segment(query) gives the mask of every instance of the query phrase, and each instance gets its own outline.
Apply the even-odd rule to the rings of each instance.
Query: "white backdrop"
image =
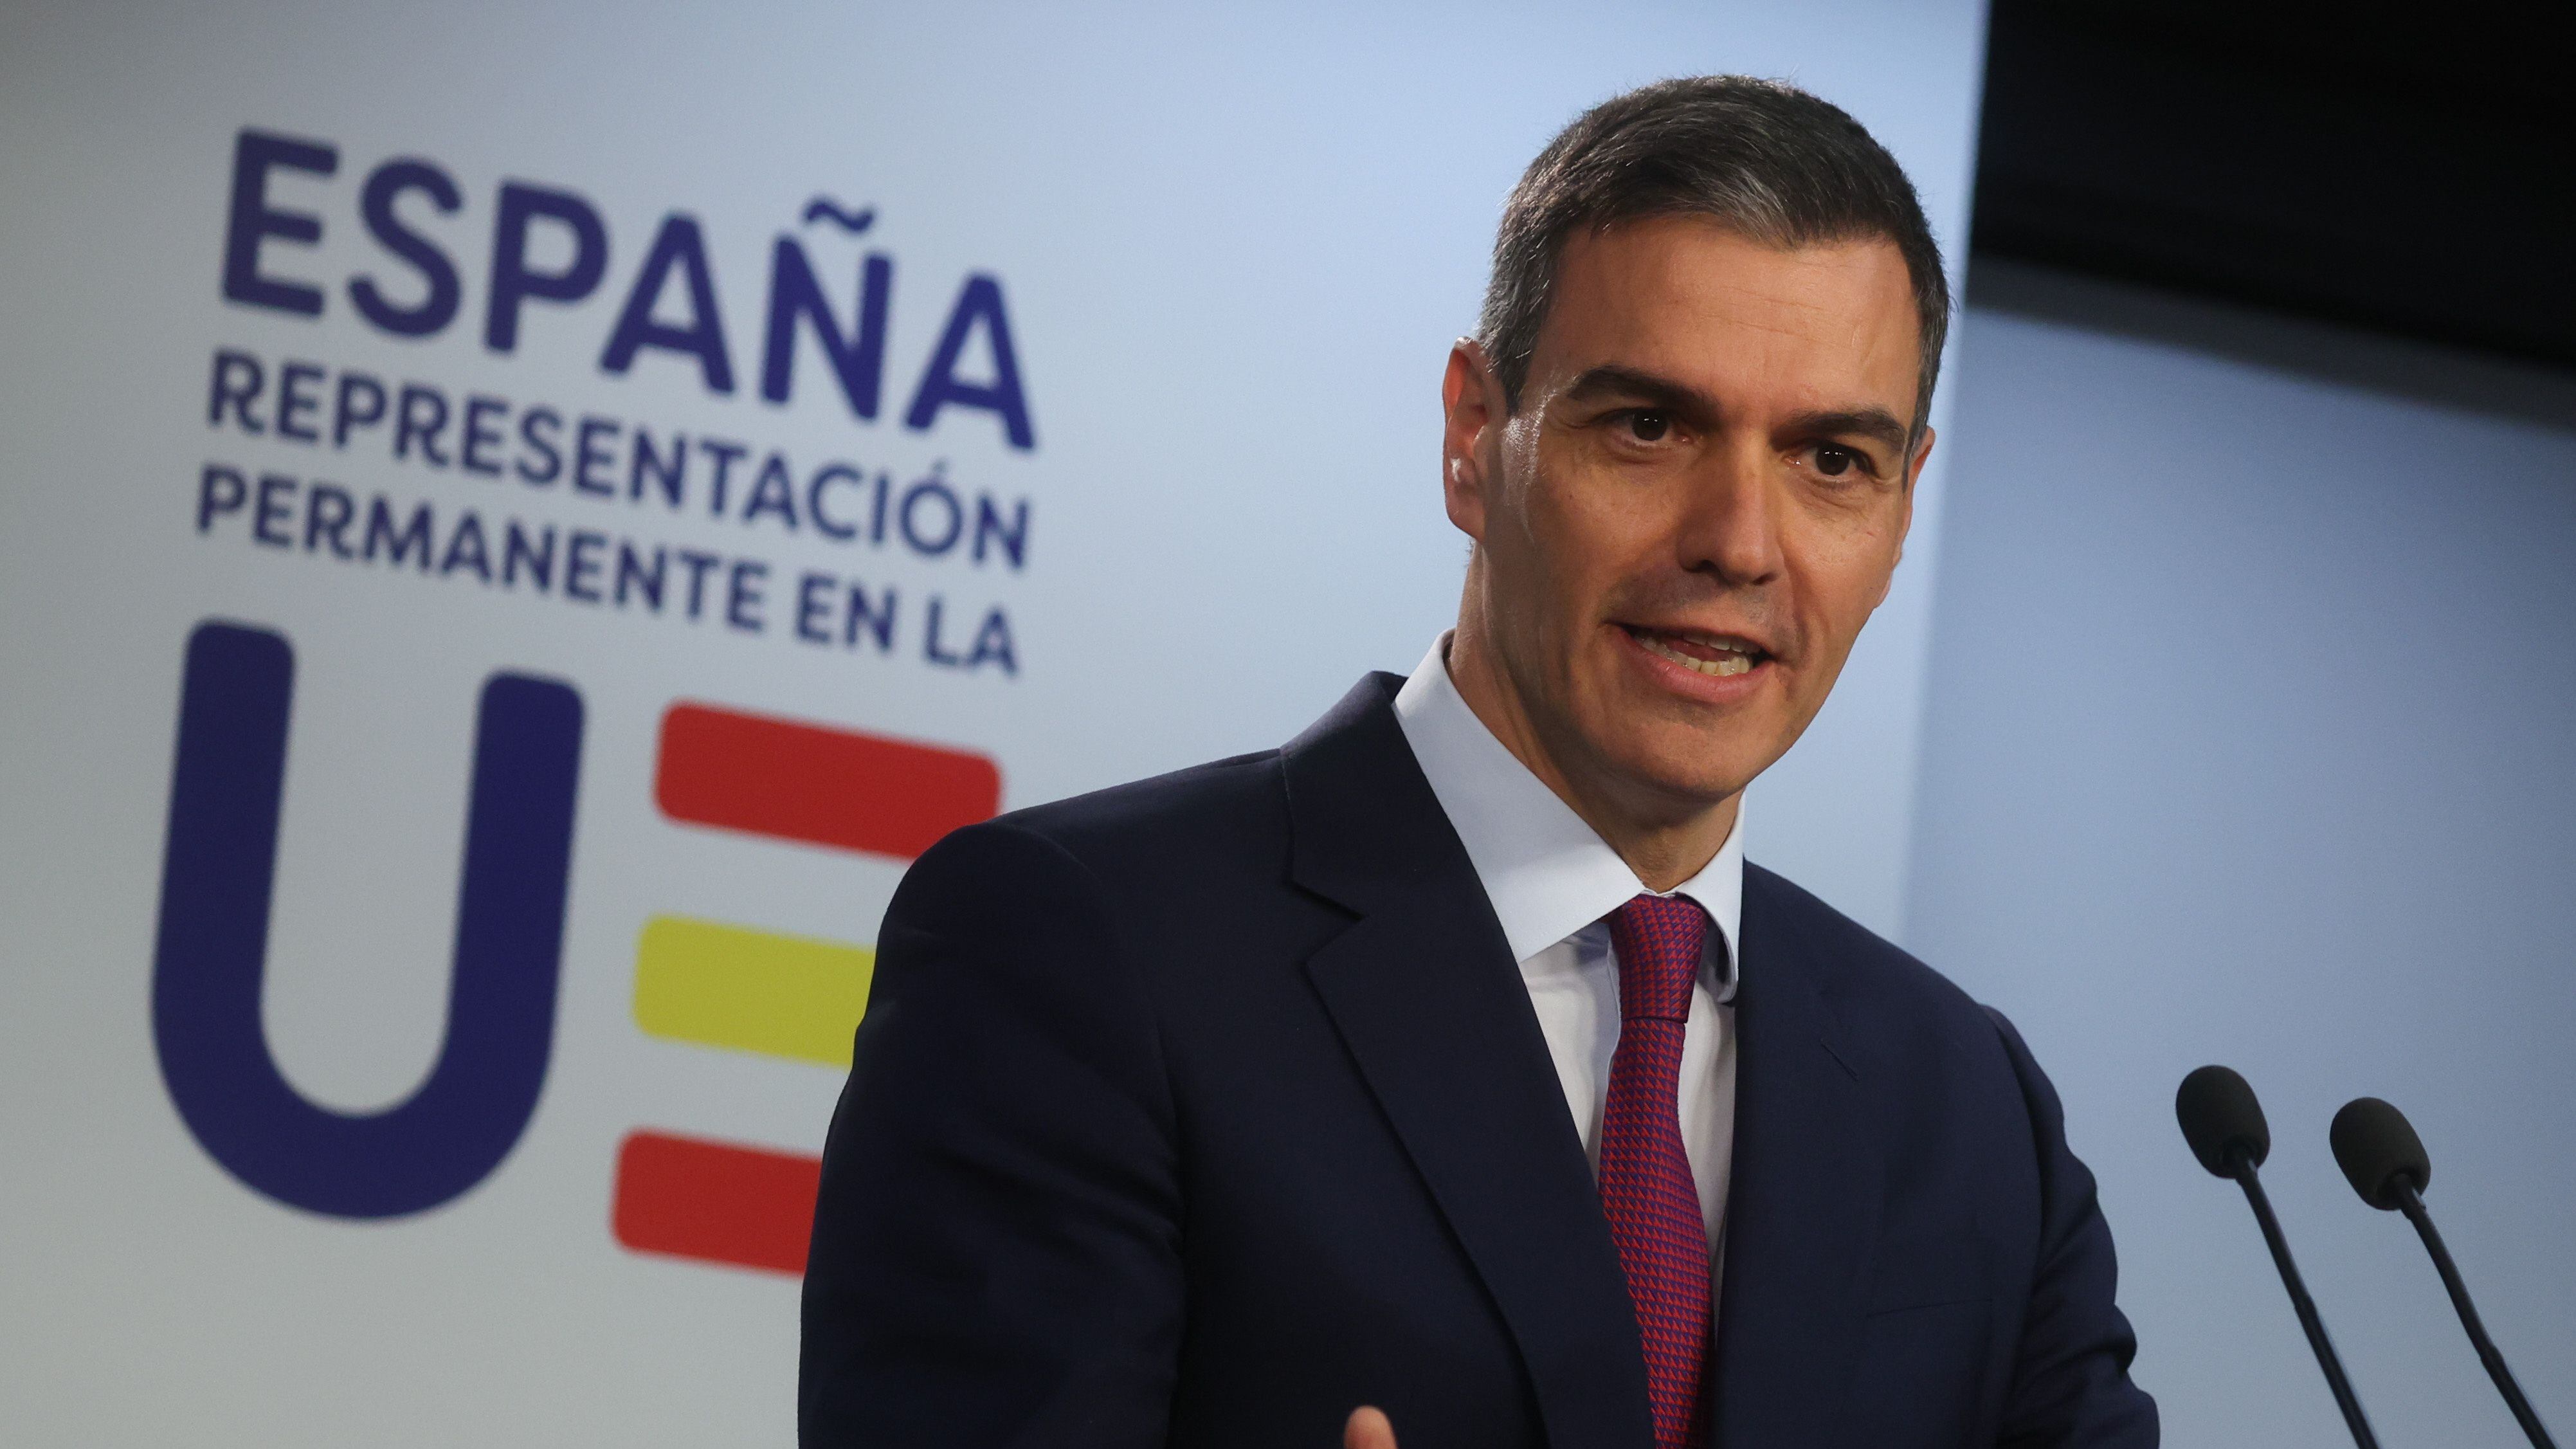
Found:
[[[636,950],[646,921],[671,914],[864,947],[901,860],[702,828],[655,807],[657,725],[682,700],[966,750],[998,765],[1005,808],[1283,740],[1369,667],[1408,668],[1451,612],[1463,551],[1437,504],[1435,390],[1447,342],[1471,323],[1496,208],[1529,153],[1584,104],[1659,75],[1728,69],[1791,76],[1855,111],[1909,166],[1954,251],[1963,235],[1983,7],[1855,2],[1811,6],[1042,8],[261,5],[10,7],[0,30],[0,927],[0,1442],[15,1444],[785,1443],[791,1437],[795,1280],[623,1248],[609,1227],[618,1145],[639,1128],[810,1154],[838,1086],[830,1067],[665,1040],[639,1029]],[[495,1170],[429,1211],[366,1220],[290,1206],[221,1167],[181,1120],[155,1052],[153,966],[184,648],[209,618],[276,631],[294,651],[292,722],[261,1013],[280,1072],[302,1097],[348,1115],[405,1102],[441,1054],[476,689],[497,670],[562,681],[582,703],[579,779],[550,1061],[531,1119]],[[1908,565],[1831,708],[1750,814],[1753,853],[1883,927],[1899,913],[1939,464]],[[396,450],[390,421],[331,440],[338,387],[352,369],[398,396],[407,381],[512,430],[545,407],[569,450],[583,419],[737,443],[788,459],[796,526],[742,474],[718,517],[699,472],[685,510],[608,496],[511,474],[539,457],[505,436],[499,477]],[[470,510],[499,558],[507,522],[722,557],[766,569],[755,629],[680,607],[580,601],[586,583],[484,584],[453,536]],[[846,329],[865,252],[891,266],[880,408],[857,418],[808,328],[784,403],[761,396],[773,244],[792,237]],[[507,351],[487,344],[498,200],[509,182],[577,195],[601,224],[603,275],[581,301],[528,301]],[[823,536],[806,486],[831,461],[857,472],[829,504],[849,520],[881,473],[897,501],[932,473],[1024,525],[1018,557]],[[668,344],[601,364],[647,255],[673,213],[694,219],[733,389]],[[260,243],[258,275],[319,290],[318,317],[225,298],[237,138],[246,128],[332,148],[334,172],[270,171],[265,205],[320,225]],[[429,336],[399,336],[359,315],[351,280],[417,310],[430,280],[369,238],[367,180],[397,157],[424,161],[455,184],[452,214],[415,188],[393,213],[454,266],[460,308]],[[814,570],[901,596],[886,649],[800,640],[795,579]],[[428,505],[437,564],[357,559],[379,494],[394,528]],[[219,349],[259,360],[261,433],[207,409]],[[296,361],[317,378],[316,442],[278,437],[275,389]],[[1029,447],[974,392],[997,385],[999,314],[1026,403]],[[678,264],[643,302],[665,343],[703,315]],[[524,259],[539,274],[574,271],[571,229],[541,221]],[[968,397],[908,424],[925,373]],[[973,295],[961,354],[931,366],[945,323]],[[806,214],[814,199],[873,215],[863,233]],[[336,536],[317,481],[342,489],[357,520]],[[958,664],[994,610],[1009,638]]]

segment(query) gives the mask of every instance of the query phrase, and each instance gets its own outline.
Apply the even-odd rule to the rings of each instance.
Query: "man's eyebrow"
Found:
[[[1878,442],[1899,453],[1903,452],[1912,434],[1908,426],[1882,407],[1855,408],[1815,411],[1797,415],[1784,422],[1783,431],[1814,436],[1833,437],[1861,436]]]
[[[1704,422],[1718,413],[1715,403],[1704,394],[1680,382],[1634,368],[1616,365],[1602,365],[1586,370],[1562,394],[1569,401],[1580,402],[1609,397],[1632,399],[1661,411],[1674,413],[1690,423]]]
[[[1581,402],[1609,398],[1630,399],[1677,416],[1689,424],[1705,424],[1721,411],[1713,399],[1686,384],[1639,369],[1607,363],[1584,371],[1562,394],[1568,401]],[[1865,406],[1804,412],[1786,420],[1781,430],[1810,436],[1867,438],[1901,455],[1911,439],[1911,428],[1884,408]]]

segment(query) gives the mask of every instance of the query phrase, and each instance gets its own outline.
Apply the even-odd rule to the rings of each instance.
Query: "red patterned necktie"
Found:
[[[1691,999],[1710,922],[1703,908],[1686,898],[1639,895],[1608,917],[1619,978],[1622,1024],[1610,1071],[1599,1148],[1598,1186],[1641,1330],[1658,1449],[1686,1446],[1700,1429],[1705,1363],[1711,1323],[1710,1258],[1705,1219],[1678,1123],[1677,1081]]]

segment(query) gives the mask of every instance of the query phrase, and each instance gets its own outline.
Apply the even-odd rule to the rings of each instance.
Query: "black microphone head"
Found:
[[[2270,1144],[2268,1125],[2253,1089],[2240,1074],[2225,1066],[2207,1065],[2185,1076],[2176,1095],[2176,1113],[2184,1136],[2201,1164],[2212,1174],[2232,1178],[2235,1174],[2230,1154],[2241,1148],[2250,1163],[2258,1166],[2267,1158]]]
[[[2429,1157],[2418,1135],[2402,1112],[2387,1101],[2363,1096],[2346,1104],[2334,1117],[2329,1134],[2333,1154],[2354,1189],[2364,1201],[2376,1209],[2395,1210],[2401,1206],[2400,1180],[2408,1180],[2418,1194],[2429,1184]]]

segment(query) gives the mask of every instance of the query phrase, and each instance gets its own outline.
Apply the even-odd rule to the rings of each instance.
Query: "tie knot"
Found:
[[[1608,920],[1618,970],[1622,1019],[1655,1018],[1683,1021],[1688,1017],[1692,987],[1698,975],[1710,920],[1699,904],[1686,898],[1640,894],[1611,914]]]

